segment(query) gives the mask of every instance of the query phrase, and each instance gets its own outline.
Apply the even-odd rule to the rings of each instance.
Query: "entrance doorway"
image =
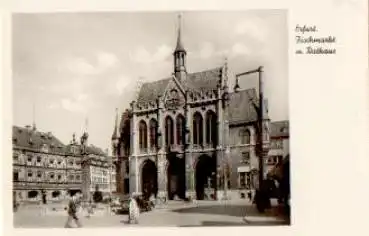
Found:
[[[143,164],[142,171],[142,184],[141,182],[143,196],[147,199],[153,194],[156,196],[154,197],[156,197],[158,189],[157,180],[157,168],[154,162],[150,160],[146,160]]]
[[[176,196],[177,196],[182,199],[186,198],[185,197],[185,187],[186,189],[185,182],[185,162],[184,158],[178,158],[177,154],[175,153],[170,153],[167,158],[168,160],[168,167],[167,172],[168,186],[167,184],[168,192],[168,197],[171,201]]]
[[[200,156],[198,161],[196,165],[195,175],[196,181],[196,194],[197,200],[203,200],[207,198],[214,199],[215,199],[216,176],[216,163],[215,158],[211,158],[211,157],[207,155],[204,155]],[[205,190],[209,190],[211,191],[209,195],[205,195]]]

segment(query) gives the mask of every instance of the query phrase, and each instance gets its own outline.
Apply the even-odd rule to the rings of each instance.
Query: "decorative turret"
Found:
[[[115,123],[114,129],[112,137],[112,141],[114,142],[114,140],[119,139],[118,123],[118,108],[116,108],[116,112]]]
[[[178,27],[177,44],[175,50],[173,54],[174,58],[174,74],[176,78],[180,81],[184,80],[186,76],[186,51],[183,46],[181,35],[181,15],[179,15],[178,18]]]

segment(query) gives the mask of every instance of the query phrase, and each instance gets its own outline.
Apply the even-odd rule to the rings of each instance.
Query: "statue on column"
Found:
[[[89,159],[87,151],[87,145],[88,135],[85,131],[80,139],[81,148],[82,162],[81,160],[82,168],[82,176],[83,174],[82,183],[82,188],[83,198],[85,201],[89,201],[90,199],[90,176],[89,163]]]

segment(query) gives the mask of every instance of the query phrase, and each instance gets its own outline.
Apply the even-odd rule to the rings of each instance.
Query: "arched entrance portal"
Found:
[[[215,199],[216,176],[216,163],[215,158],[211,158],[211,157],[207,155],[203,155],[201,156],[200,156],[196,165],[196,170],[195,174],[196,182],[196,196],[198,200],[204,200],[206,197],[205,190],[208,190],[207,189],[211,190],[211,195],[213,196],[207,196],[210,198]]]
[[[158,189],[157,184],[157,168],[154,162],[150,160],[146,160],[143,164],[142,171],[142,184],[141,182],[143,196],[148,199],[153,193],[156,197]]]
[[[177,153],[169,153],[167,158],[168,158],[167,180],[168,180],[167,184],[168,192],[168,197],[171,201],[174,197],[174,196],[178,196],[179,198],[184,199],[185,197],[185,162],[184,158],[178,158],[176,154]]]

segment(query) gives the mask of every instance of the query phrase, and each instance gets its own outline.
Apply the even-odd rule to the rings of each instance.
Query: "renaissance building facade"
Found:
[[[82,161],[81,146],[75,139],[75,135],[68,146],[64,144],[50,132],[40,132],[34,125],[23,127],[13,126],[13,133],[12,137],[13,145],[13,198],[17,202],[61,201],[73,195],[77,192],[82,192],[83,186],[87,183],[91,192],[95,191],[95,186],[99,185],[101,191],[107,194],[111,191],[115,192],[115,168],[109,168],[109,164],[107,154],[100,149],[91,145],[87,147],[87,155],[90,161],[87,167],[88,172],[87,175],[90,181],[83,181]],[[96,175],[95,167],[101,170]],[[111,184],[108,188],[108,183]],[[113,180],[111,181],[110,176]]]
[[[180,26],[179,25],[177,43],[173,55],[173,71],[169,77],[154,82],[144,83],[141,87],[137,97],[131,104],[130,108],[121,115],[120,124],[116,123],[112,139],[117,166],[117,185],[118,191],[148,195],[152,194],[164,196],[172,199],[176,196],[180,198],[190,197],[198,199],[218,199],[226,195],[238,194],[241,187],[241,174],[245,179],[250,189],[256,189],[258,182],[258,160],[256,148],[257,140],[258,115],[254,105],[259,100],[255,89],[235,91],[229,89],[229,75],[227,61],[221,66],[198,72],[190,73],[186,65],[187,53],[182,43]],[[270,134],[270,121],[266,110],[263,110],[263,142],[266,148],[269,144]]]

